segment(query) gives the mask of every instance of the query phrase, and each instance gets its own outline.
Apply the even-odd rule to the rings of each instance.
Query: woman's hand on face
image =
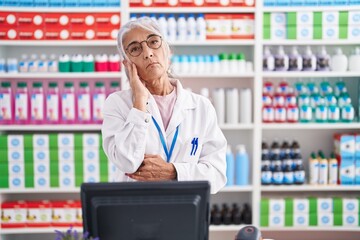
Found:
[[[142,81],[138,75],[137,69],[135,64],[125,60],[124,62],[123,62],[129,74],[129,76],[130,86],[133,92],[134,98],[134,107],[142,111],[146,111],[146,104],[150,93],[149,92],[145,85],[144,81]]]
[[[144,157],[143,163],[142,164],[135,173],[131,174],[125,174],[128,176],[136,180],[141,181],[160,181],[173,180],[177,179],[177,174],[174,165],[163,160],[160,155],[150,155],[146,154]]]

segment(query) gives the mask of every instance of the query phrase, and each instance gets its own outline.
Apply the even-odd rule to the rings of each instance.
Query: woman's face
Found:
[[[135,28],[131,30],[124,36],[123,43],[126,53],[131,62],[132,62],[136,65],[139,77],[143,80],[147,82],[158,79],[166,73],[169,66],[168,59],[168,55],[164,41],[161,45],[158,49],[153,49],[148,46],[146,40],[150,39],[149,40],[149,44],[152,45],[156,44],[156,41],[152,41],[152,36],[157,35],[149,31],[141,28]],[[139,56],[134,56],[130,55],[130,52],[135,52],[140,49],[134,48],[134,43],[140,43],[141,45],[142,51]]]

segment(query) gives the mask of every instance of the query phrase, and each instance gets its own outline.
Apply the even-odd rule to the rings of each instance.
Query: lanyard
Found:
[[[169,151],[168,151],[165,139],[160,128],[160,127],[153,116],[152,115],[152,119],[159,133],[160,139],[165,153],[167,158],[167,162],[171,162],[170,161],[172,154],[177,138],[178,134],[178,130],[179,126],[177,126],[176,131],[173,138],[171,146]]]

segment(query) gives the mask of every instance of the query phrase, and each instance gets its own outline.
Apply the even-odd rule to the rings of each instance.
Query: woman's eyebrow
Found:
[[[145,41],[149,38],[153,36],[159,36],[157,34],[153,33],[151,34],[149,34],[146,39]],[[131,44],[138,43],[140,42],[138,41],[134,41],[130,42],[127,46],[127,47],[131,45]]]

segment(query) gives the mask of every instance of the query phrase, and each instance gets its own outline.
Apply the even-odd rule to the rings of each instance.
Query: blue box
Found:
[[[264,6],[276,6],[276,0],[265,0],[264,2]]]
[[[360,5],[360,0],[348,0],[348,5]]]
[[[108,6],[116,7],[120,7],[121,5],[121,4],[120,0],[108,0]]]
[[[64,0],[63,5],[65,7],[76,7],[78,5],[78,1],[76,0]]]
[[[318,3],[318,5],[323,6],[329,6],[333,5],[333,0],[319,0]]]
[[[62,7],[63,5],[63,0],[49,0],[49,6],[52,7]]]
[[[348,0],[334,0],[334,5],[341,6],[347,5],[348,4]]]
[[[276,3],[277,6],[290,6],[290,1],[288,0],[277,0]]]
[[[19,1],[19,6],[24,7],[30,7],[34,6],[34,4],[33,0],[23,0]]]
[[[317,6],[318,5],[318,1],[316,0],[304,0],[304,6]]]
[[[92,6],[100,6],[100,7],[104,6],[108,6],[108,4],[107,0],[92,0]]]
[[[48,6],[48,0],[34,0],[34,6],[39,7],[44,7]]]
[[[19,6],[19,1],[15,0],[4,0],[4,6]]]
[[[92,6],[92,0],[78,0],[78,6],[81,7],[87,7]]]
[[[302,0],[291,0],[291,6],[303,6],[304,5],[304,1]]]

